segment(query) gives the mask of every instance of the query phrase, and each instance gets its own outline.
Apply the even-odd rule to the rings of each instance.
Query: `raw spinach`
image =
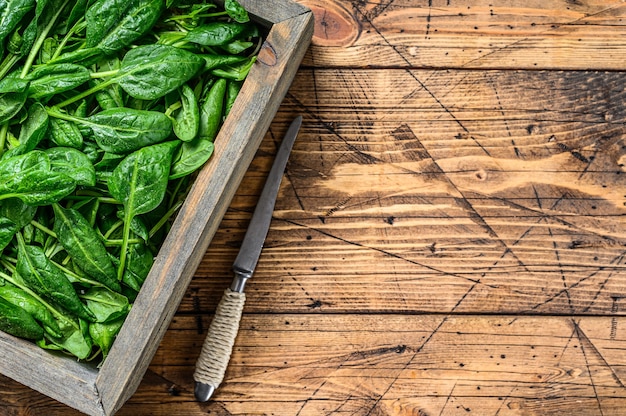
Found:
[[[131,154],[122,161],[114,171],[108,182],[108,187],[110,194],[124,205],[124,226],[118,273],[118,280],[122,279],[124,273],[131,222],[134,217],[149,212],[158,207],[165,195],[167,187],[172,155],[178,143],[172,141],[143,148]]]
[[[193,174],[210,160],[218,132],[242,85],[242,80],[255,63],[257,47],[262,40],[257,26],[237,0],[227,0],[220,5],[210,0],[0,0],[0,330],[35,341],[41,348],[63,352],[84,360],[106,357],[149,272],[163,240],[194,179]]]

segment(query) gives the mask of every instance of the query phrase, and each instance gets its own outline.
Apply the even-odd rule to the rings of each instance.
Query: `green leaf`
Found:
[[[37,341],[37,345],[42,348],[52,350],[65,350],[77,357],[79,359],[87,359],[91,354],[93,343],[89,334],[89,324],[85,321],[81,319],[76,321],[68,316],[58,320],[58,322],[61,332],[61,337],[56,337],[46,334],[45,339]]]
[[[28,205],[47,205],[58,201],[73,192],[76,186],[76,182],[69,175],[51,170],[50,158],[42,151],[34,150],[26,154],[0,160],[0,200],[15,197],[20,199]]]
[[[1,251],[10,244],[15,234],[19,229],[15,222],[5,217],[0,216],[0,251]]]
[[[61,336],[59,327],[51,312],[36,298],[20,288],[7,284],[0,287],[0,297],[15,305],[20,307],[32,316],[35,320],[39,321],[46,331],[53,336]]]
[[[239,4],[236,0],[225,0],[224,4],[224,8],[229,16],[237,22],[241,23],[245,23],[249,21],[249,17],[248,13],[244,7]]]
[[[143,148],[129,155],[116,167],[107,183],[109,191],[114,198],[123,203],[124,207],[124,223],[123,238],[118,269],[118,280],[122,280],[126,264],[127,250],[131,227],[131,222],[134,217],[151,211],[158,207],[166,193],[171,163],[172,155],[179,143],[172,141]]]
[[[199,138],[191,142],[184,142],[175,155],[170,174],[170,180],[186,176],[192,173],[204,165],[212,155],[214,148],[214,144],[210,141]]]
[[[136,47],[130,50],[123,58],[120,71],[115,77],[120,86],[131,96],[135,98],[147,100],[157,99],[177,89],[198,73],[205,63],[204,59],[188,51],[173,46],[157,44]]]
[[[150,271],[154,262],[154,255],[145,244],[133,244],[128,251],[128,264],[123,277],[123,282],[137,292],[139,291]]]
[[[81,297],[86,303],[88,308],[93,312],[97,319],[96,322],[103,323],[112,321],[118,319],[127,315],[131,306],[127,298],[123,295],[104,288],[99,288],[95,287],[90,289],[83,295]]]
[[[105,323],[92,323],[89,327],[89,333],[93,341],[101,350],[103,355],[104,360],[108,355],[116,337],[123,325],[124,319],[121,318],[114,321]]]
[[[171,141],[143,148],[129,155],[117,166],[108,182],[108,189],[114,198],[123,203],[125,211],[125,217],[129,218],[149,212],[157,207],[165,195],[171,163],[172,154],[178,143]]]
[[[78,127],[74,122],[55,118],[49,118],[49,125],[48,132],[53,143],[59,146],[70,147],[80,149],[83,144],[83,137]]]
[[[241,63],[248,60],[248,58],[244,56],[232,55],[208,54],[202,54],[201,56],[205,61],[205,65],[204,70],[211,70],[220,67],[225,66],[229,66]]]
[[[138,110],[127,108],[114,108],[100,112],[85,119],[86,123],[91,129],[99,147],[107,152],[122,154],[128,153],[149,145],[161,142],[170,136],[172,132],[172,122],[165,114],[155,111]]]
[[[110,55],[129,45],[149,31],[155,23],[165,8],[164,0],[97,0],[87,11],[85,17],[87,25],[86,36],[86,47],[95,47],[103,51],[105,55]]]
[[[4,123],[12,118],[21,110],[25,103],[28,95],[29,82],[26,80],[20,79],[12,74],[0,80],[0,124]]]
[[[87,82],[91,79],[89,70],[80,64],[52,64],[44,65],[35,69],[29,74],[27,78],[30,82],[29,90],[29,97],[35,99],[47,98],[63,92],[72,90]]]
[[[0,216],[7,218],[14,222],[17,226],[20,229],[31,223],[35,216],[37,211],[37,207],[31,206],[16,198],[12,198],[0,201]]]
[[[68,311],[84,319],[91,321],[95,321],[95,317],[85,306],[81,301],[69,280],[62,271],[49,260],[42,249],[37,246],[27,245],[18,237],[19,248],[16,268],[17,272],[31,289],[36,293],[45,298],[55,302]]]
[[[200,121],[199,116],[199,107],[193,90],[186,84],[184,84],[181,89],[181,93],[180,94],[182,107],[179,112],[177,112],[173,120],[173,131],[180,140],[185,141],[192,141],[197,135]]]
[[[15,336],[22,338],[37,340],[43,338],[44,333],[41,327],[30,314],[20,307],[0,297],[0,330]]]
[[[78,267],[95,280],[105,285],[111,289],[117,291],[121,290],[120,286],[116,278],[116,271],[107,254],[106,249],[97,232],[85,218],[77,211],[73,209],[65,209],[58,204],[54,204],[53,208],[55,216],[54,231],[57,235],[59,242],[67,252]]]
[[[21,126],[19,137],[19,146],[8,151],[2,156],[5,158],[24,154],[34,149],[44,137],[48,127],[49,122],[47,112],[41,103],[35,102],[29,109],[27,118]]]
[[[77,185],[91,186],[95,186],[96,180],[95,169],[88,157],[79,150],[69,147],[52,147],[44,151],[50,160],[51,166],[51,171],[56,172],[65,172],[65,174],[74,180]]]
[[[2,44],[3,40],[14,30],[26,14],[35,7],[36,1],[34,0],[0,0],[0,44]]]
[[[208,22],[189,31],[185,38],[186,41],[205,46],[218,46],[227,44],[233,40],[247,29],[247,25],[235,22]]]
[[[204,140],[213,141],[216,136],[222,121],[225,97],[226,95],[227,81],[226,79],[220,78],[214,82],[210,89],[203,98],[200,105],[200,120],[198,137]]]

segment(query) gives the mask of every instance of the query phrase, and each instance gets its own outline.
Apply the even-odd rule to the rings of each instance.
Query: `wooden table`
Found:
[[[626,409],[626,138],[625,133],[626,3],[619,0],[493,0],[384,0],[375,2],[339,0],[299,0],[313,9],[317,19],[314,41],[291,88],[216,235],[138,391],[118,415],[445,415],[624,414]],[[210,403],[194,402],[192,374],[199,350],[218,300],[231,279],[230,269],[281,137],[292,117],[302,113],[305,120],[283,181],[267,243],[256,272],[247,289],[248,301],[226,380]],[[71,415],[77,412],[3,377],[0,381],[0,413],[7,415]]]

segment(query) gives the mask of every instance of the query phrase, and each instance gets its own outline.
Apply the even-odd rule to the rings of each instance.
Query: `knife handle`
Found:
[[[197,362],[194,374],[196,399],[203,402],[208,401],[216,388],[220,385],[223,380],[226,369],[228,365],[239,326],[246,298],[245,293],[232,291],[229,287],[225,292],[218,306],[214,317],[211,323]]]

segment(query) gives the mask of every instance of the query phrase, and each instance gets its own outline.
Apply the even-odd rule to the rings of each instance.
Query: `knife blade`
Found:
[[[194,393],[197,400],[204,402],[209,400],[222,381],[231,355],[235,339],[237,335],[245,301],[245,295],[244,291],[246,283],[253,274],[261,254],[271,221],[276,198],[290,153],[302,123],[302,116],[297,116],[290,125],[282,141],[263,189],[258,201],[238,254],[233,264],[234,277],[230,287],[226,289],[213,318],[196,364],[196,368],[194,373],[195,389]]]

